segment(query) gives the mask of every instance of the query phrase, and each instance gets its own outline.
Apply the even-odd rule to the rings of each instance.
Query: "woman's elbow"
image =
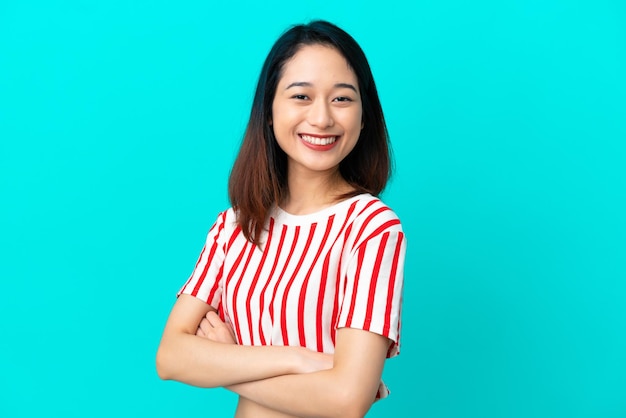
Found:
[[[346,418],[363,418],[369,410],[374,402],[375,396],[370,397],[361,390],[352,390],[348,389],[342,391],[336,398],[337,405],[336,403],[334,410],[337,417]]]
[[[173,376],[171,368],[171,364],[170,357],[167,352],[166,348],[161,345],[158,349],[156,355],[156,369],[158,377],[163,380],[172,380]]]

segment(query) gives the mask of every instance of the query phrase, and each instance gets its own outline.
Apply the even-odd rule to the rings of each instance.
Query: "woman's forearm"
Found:
[[[303,417],[363,417],[374,401],[380,381],[385,355],[389,342],[386,338],[363,331],[343,329],[337,333],[337,351],[335,355],[335,366],[331,369],[308,374],[286,375],[268,379],[228,386],[229,389],[250,400],[266,407],[288,414]]]
[[[344,385],[333,371],[323,371],[309,374],[288,375],[257,381],[244,383],[228,386],[228,389],[248,399],[265,407],[287,414],[300,417],[339,417],[344,418],[363,417],[374,400],[375,393],[367,406],[360,405],[357,401],[357,396],[350,393],[350,385]]]
[[[254,347],[220,343],[196,336],[182,333],[164,338],[157,354],[157,372],[162,379],[178,381],[200,387],[217,387],[256,380],[293,373],[301,368],[301,360],[295,350],[290,347]]]
[[[330,368],[332,364],[332,357],[298,347],[264,346],[256,347],[236,345],[232,339],[229,326],[225,324],[213,313],[214,309],[193,297],[181,295],[173,308],[165,328],[157,354],[157,372],[162,379],[174,380],[200,387],[217,387],[258,380],[293,373],[305,373]],[[205,330],[213,339],[196,335],[201,320]],[[205,316],[213,319],[207,322]]]

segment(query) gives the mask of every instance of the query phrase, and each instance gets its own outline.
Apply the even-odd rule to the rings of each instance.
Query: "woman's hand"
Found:
[[[202,319],[197,329],[196,334],[197,336],[204,337],[212,341],[228,344],[237,344],[234,332],[231,326],[223,321],[221,319],[215,311],[209,311]]]

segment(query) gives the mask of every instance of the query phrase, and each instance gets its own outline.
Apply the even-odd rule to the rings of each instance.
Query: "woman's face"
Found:
[[[287,154],[289,174],[311,175],[324,172],[334,173],[338,168],[339,163],[347,156],[357,143],[362,126],[362,106],[357,77],[343,56],[334,48],[322,45],[308,45],[303,47],[284,65],[282,76],[278,84],[272,108],[272,123],[275,136],[280,147]]]

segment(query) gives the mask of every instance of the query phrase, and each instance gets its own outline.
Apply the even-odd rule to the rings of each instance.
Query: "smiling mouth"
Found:
[[[328,145],[332,144],[337,140],[338,136],[316,137],[308,135],[304,135],[302,134],[299,136],[303,139],[302,140],[312,145],[322,145],[320,146]]]

